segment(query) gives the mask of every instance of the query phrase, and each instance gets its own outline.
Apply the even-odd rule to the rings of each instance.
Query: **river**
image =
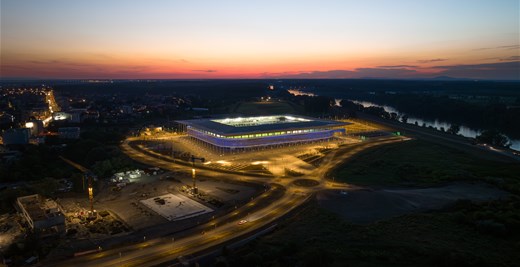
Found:
[[[381,105],[366,101],[349,100],[364,107],[379,107],[383,108],[386,112],[391,113],[396,113],[400,117],[406,114],[408,117],[407,123],[412,124],[416,124],[420,126],[432,127],[439,130],[443,127],[445,131],[452,125],[448,122],[436,120],[428,120],[416,117],[411,114],[408,114],[399,111],[393,107],[385,105]],[[479,135],[481,131],[476,129],[471,128],[460,124],[460,130],[458,134],[467,137],[474,138]],[[520,151],[520,140],[516,139],[509,139],[511,143],[511,149],[515,150]],[[338,103],[338,101],[335,102]]]

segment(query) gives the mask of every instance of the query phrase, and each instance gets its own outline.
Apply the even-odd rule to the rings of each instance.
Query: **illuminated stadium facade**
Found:
[[[200,119],[177,121],[182,125],[189,136],[204,143],[220,149],[244,149],[277,146],[288,144],[311,142],[316,141],[329,140],[338,134],[345,134],[345,130],[344,126],[349,123],[291,115],[274,115],[270,116],[243,117],[219,119]]]

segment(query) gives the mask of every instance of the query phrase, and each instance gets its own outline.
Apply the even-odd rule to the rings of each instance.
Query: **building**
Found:
[[[44,124],[42,120],[32,120],[27,122],[26,121],[25,126],[26,128],[30,129],[31,136],[37,136],[43,133],[44,129]]]
[[[21,145],[28,144],[31,134],[31,130],[28,128],[16,128],[14,129],[10,129],[6,130],[3,134],[3,144],[6,145]]]
[[[42,198],[37,194],[17,198],[16,205],[19,212],[24,218],[32,230],[40,233],[44,235],[61,234],[65,234],[65,217],[59,205],[53,200]]]
[[[70,116],[68,117],[67,118],[68,122],[78,124],[83,122],[84,120],[84,116],[87,111],[87,109],[71,109],[67,114]]]
[[[329,140],[338,134],[345,134],[345,126],[349,123],[291,115],[274,115],[272,116],[260,116],[217,119],[200,119],[177,121],[187,133],[191,137],[215,148],[229,150],[279,146],[289,144],[310,142],[314,141]]]
[[[57,121],[66,120],[70,119],[71,118],[71,114],[64,112],[56,112],[52,114],[53,120]]]

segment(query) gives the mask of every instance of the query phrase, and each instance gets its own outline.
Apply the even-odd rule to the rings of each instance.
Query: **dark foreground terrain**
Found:
[[[319,194],[317,199],[301,209],[299,213],[279,226],[277,230],[237,251],[227,251],[229,263],[233,266],[517,266],[520,262],[520,201],[518,194],[518,164],[485,160],[450,148],[421,141],[412,141],[406,144],[391,145],[367,151],[348,162],[334,173],[337,180],[366,186],[366,191],[330,192]],[[410,173],[399,170],[403,168],[409,169]],[[371,210],[380,208],[377,214]],[[375,164],[379,167],[367,168]]]

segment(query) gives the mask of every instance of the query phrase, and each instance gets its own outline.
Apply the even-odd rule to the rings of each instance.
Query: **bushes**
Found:
[[[504,224],[496,222],[493,220],[479,220],[475,222],[476,229],[477,228],[480,232],[492,234],[499,236],[504,236],[508,232]]]
[[[449,210],[454,212],[452,217],[455,222],[473,227],[481,233],[494,235],[503,238],[517,238],[520,234],[520,198],[516,196],[512,196],[508,199],[504,200],[496,200],[478,204],[470,201],[457,201]]]

